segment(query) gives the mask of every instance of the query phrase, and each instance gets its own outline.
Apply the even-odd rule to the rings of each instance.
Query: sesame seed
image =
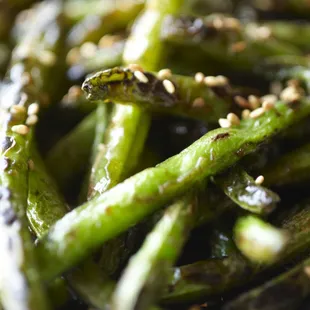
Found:
[[[231,122],[232,125],[238,125],[240,124],[240,120],[238,116],[234,113],[229,113],[227,116],[227,120]]]
[[[38,121],[38,116],[34,114],[33,115],[29,115],[26,120],[26,125],[30,126],[35,125]]]
[[[230,128],[232,126],[231,122],[227,119],[223,118],[220,118],[218,121],[219,124],[221,128]]]
[[[302,95],[302,93],[300,89],[292,86],[289,86],[283,90],[280,95],[281,100],[282,100],[289,103],[298,101],[301,99]]]
[[[253,110],[257,109],[260,105],[260,103],[261,103],[259,98],[257,96],[251,95],[248,97],[248,101],[250,105],[250,108]]]
[[[264,176],[261,175],[259,176],[255,179],[255,184],[260,185],[264,182]]]
[[[10,109],[10,113],[15,114],[22,114],[26,112],[26,110],[24,106],[18,105],[12,105]]]
[[[201,97],[197,97],[199,98],[196,98],[193,102],[192,106],[195,108],[202,108],[205,104],[205,100]]]
[[[208,76],[204,78],[204,84],[210,87],[216,87],[218,85],[217,82],[216,77],[212,76]]]
[[[41,63],[47,66],[53,66],[56,62],[56,56],[53,52],[45,50],[44,50],[40,52],[38,57]]]
[[[237,42],[231,45],[231,51],[234,52],[238,53],[243,51],[245,50],[247,46],[245,42],[244,41],[240,41],[238,42]]]
[[[229,17],[224,20],[224,27],[229,29],[236,30],[240,30],[241,28],[241,24],[238,19],[231,17]]]
[[[157,75],[158,78],[162,80],[166,79],[171,77],[172,73],[170,69],[163,69],[159,71]]]
[[[253,119],[257,118],[262,115],[264,114],[265,110],[262,108],[258,108],[254,110],[249,114],[249,117]]]
[[[144,71],[142,67],[143,66],[141,66],[138,64],[130,64],[126,67],[130,70],[133,71],[139,71],[143,72]]]
[[[223,20],[219,17],[217,17],[213,20],[213,24],[214,28],[219,29],[223,28],[224,24]]]
[[[19,134],[24,135],[25,135],[29,132],[29,128],[25,125],[21,125],[23,124],[19,125],[16,125],[12,126],[12,131]]]
[[[163,84],[167,92],[171,94],[175,93],[175,87],[173,83],[169,80],[165,79],[163,82]]]
[[[248,108],[250,105],[248,101],[244,98],[240,96],[235,96],[234,99],[237,105],[241,107],[242,108]]]
[[[99,40],[98,45],[99,47],[104,48],[108,47],[112,47],[114,43],[115,43],[121,39],[121,36],[117,35],[107,35],[109,34],[105,35]]]
[[[274,104],[277,102],[278,98],[276,95],[272,94],[267,94],[269,95],[262,96],[261,99],[262,102],[266,102],[267,101]]]
[[[300,86],[300,84],[298,80],[294,79],[289,79],[291,80],[288,80],[286,84],[287,84],[287,86],[295,87],[296,88]]]
[[[97,50],[97,45],[92,42],[85,42],[80,48],[80,53],[82,57],[89,58],[94,56]]]
[[[33,103],[29,105],[28,109],[27,114],[30,115],[38,114],[39,110],[39,104],[35,103]]]
[[[268,111],[274,108],[274,103],[268,101],[264,101],[262,105],[262,108],[266,111]]]
[[[205,78],[205,75],[201,72],[197,72],[195,75],[195,81],[198,83],[203,83]]]
[[[261,26],[257,28],[255,34],[257,39],[261,40],[265,40],[269,38],[270,38],[271,34],[271,30],[266,26]]]
[[[242,119],[248,119],[250,116],[251,111],[248,109],[244,109],[242,112]]]
[[[67,54],[66,59],[67,64],[71,65],[75,64],[80,61],[81,56],[80,51],[78,47],[76,47],[72,48]]]
[[[35,169],[35,165],[33,161],[34,160],[29,159],[28,161],[28,165],[29,169],[33,171]]]
[[[217,86],[224,86],[228,84],[229,82],[227,78],[224,76],[220,75],[215,77],[217,84]]]
[[[304,269],[305,274],[310,278],[310,266],[305,266]]]
[[[142,83],[148,83],[149,81],[147,77],[143,72],[139,71],[134,71],[134,76]]]

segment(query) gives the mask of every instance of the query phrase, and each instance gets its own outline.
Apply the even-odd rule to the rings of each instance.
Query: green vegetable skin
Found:
[[[262,269],[252,265],[252,266],[239,255],[233,255],[221,260],[208,260],[177,268],[170,274],[170,284],[163,297],[163,301],[171,303],[191,300],[223,293],[230,289],[244,284],[251,280],[259,272],[264,270],[267,266]],[[289,235],[288,243],[274,264],[269,267],[273,267],[279,266],[288,263],[294,258],[304,253],[307,254],[310,242],[310,206],[308,200],[299,206],[300,211],[291,215],[286,217],[281,223],[281,228],[287,231]],[[243,281],[236,281],[236,279],[243,279]],[[216,279],[215,283],[213,279]]]
[[[42,274],[45,279],[52,277],[76,263],[101,244],[127,229],[174,197],[182,193],[189,188],[194,186],[207,177],[215,174],[225,169],[233,164],[243,156],[255,150],[262,143],[279,132],[300,121],[310,113],[310,102],[304,98],[298,105],[298,109],[293,110],[286,104],[282,102],[277,103],[275,109],[269,111],[257,119],[250,119],[243,121],[239,128],[219,129],[210,132],[179,154],[152,168],[144,170],[116,186],[100,196],[72,211],[62,219],[56,223],[37,248],[40,259],[40,265]],[[48,264],[51,260],[54,264]]]
[[[273,211],[276,205],[280,200],[279,196],[275,193],[268,189],[262,186],[255,183],[254,179],[247,174],[241,167],[237,166],[232,168],[221,176],[215,176],[214,181],[217,185],[221,187],[227,196],[231,198],[235,203],[239,205],[246,210],[258,214],[267,214]]]
[[[162,111],[205,120],[215,122],[221,117],[225,116],[230,110],[233,99],[233,92],[228,85],[221,85],[212,88],[202,83],[197,83],[194,78],[174,75],[163,81],[150,72],[145,72],[141,73],[145,80],[140,79],[136,73],[128,69],[115,68],[113,69],[99,72],[88,78],[83,84],[82,88],[87,94],[87,98],[93,100],[98,99],[102,100],[108,98],[124,104],[129,104],[131,102],[144,108],[158,111]],[[173,88],[172,93],[165,87],[165,82],[169,80],[172,84]],[[202,97],[202,102],[197,103],[197,99],[201,101]]]
[[[118,283],[112,299],[112,309],[118,310],[141,309],[148,309],[158,297],[164,287],[169,268],[173,266],[184,244],[195,221],[197,213],[197,207],[191,195],[189,196],[179,200],[168,208],[153,230],[147,237],[140,250],[130,260]]]
[[[307,144],[283,156],[276,161],[271,163],[264,168],[263,175],[264,175],[266,184],[272,184],[276,186],[281,186],[294,183],[299,183],[303,181],[309,180],[310,168],[310,162],[309,158],[310,150],[310,144]]]
[[[231,302],[224,306],[223,310],[234,310],[232,309],[241,310],[253,310],[251,309],[261,310],[297,309],[302,304],[304,300],[310,293],[309,268],[310,270],[310,259],[308,259],[303,262],[287,272],[286,272],[262,285],[243,294]]]
[[[52,53],[58,50],[63,25],[55,21],[61,14],[61,8],[59,3],[43,3],[36,10],[28,33],[13,51],[10,70],[8,71],[6,84],[1,88],[0,105],[1,112],[0,129],[0,136],[2,148],[0,154],[2,163],[0,176],[1,190],[1,210],[2,215],[1,228],[1,256],[5,264],[1,277],[1,300],[5,309],[50,309],[47,300],[36,266],[36,260],[26,218],[27,196],[28,196],[29,144],[32,140],[33,131],[23,124],[28,123],[27,110],[31,103],[39,103],[40,99],[39,95],[44,89],[53,72],[51,65],[40,61],[39,57],[43,51],[43,44],[46,52]],[[44,35],[52,24],[58,30],[53,42],[45,45]],[[20,52],[28,49],[29,45],[38,45],[37,54],[30,51],[25,55]],[[22,107],[16,111],[16,104]],[[13,127],[18,125],[23,127]]]
[[[168,16],[163,24],[162,33],[162,37],[165,41],[177,43],[183,45],[198,45],[202,47],[207,56],[222,61],[227,66],[236,70],[252,70],[253,65],[263,61],[265,57],[280,55],[302,55],[300,49],[288,43],[269,36],[265,37],[260,35],[259,29],[255,29],[251,24],[243,26],[234,18],[228,17],[218,14],[213,14],[206,17],[185,17],[181,18],[172,16]],[[217,26],[220,20],[221,26]]]

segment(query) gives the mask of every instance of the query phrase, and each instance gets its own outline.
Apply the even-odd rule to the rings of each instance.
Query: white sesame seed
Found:
[[[267,94],[269,95],[262,96],[261,99],[262,102],[267,102],[265,101],[275,104],[277,102],[278,98],[275,94]]]
[[[99,47],[104,48],[113,46],[113,44],[119,40],[120,40],[121,37],[118,35],[107,35],[109,34],[105,35],[99,40],[98,45]]]
[[[47,66],[53,66],[56,62],[56,56],[53,52],[46,50],[44,50],[39,53],[38,57],[41,63]]]
[[[167,69],[163,69],[158,72],[157,77],[162,80],[166,79],[171,77],[172,73],[171,70],[166,68]]]
[[[217,84],[217,86],[224,86],[228,84],[229,82],[227,78],[224,76],[220,75],[215,77]]]
[[[250,116],[251,111],[248,109],[244,109],[242,112],[242,119],[248,119]]]
[[[80,53],[82,57],[89,58],[94,56],[97,50],[97,45],[92,42],[85,42],[80,48]]]
[[[148,83],[149,81],[147,77],[143,72],[139,71],[134,71],[134,76],[142,83]]]
[[[257,118],[262,115],[264,114],[265,110],[262,108],[258,108],[254,110],[249,114],[249,117],[253,119]]]
[[[29,115],[26,120],[26,125],[30,126],[35,125],[38,121],[38,116],[34,114],[33,115]]]
[[[240,124],[240,120],[238,116],[234,113],[229,113],[227,116],[227,120],[231,122],[232,125],[238,125]]]
[[[12,131],[19,134],[24,135],[25,135],[29,132],[29,128],[25,125],[21,124],[22,125],[16,125],[12,126]]]
[[[273,103],[269,101],[264,101],[262,105],[262,108],[266,111],[268,111],[274,108],[274,103]]]
[[[39,104],[35,103],[33,103],[29,105],[28,109],[27,114],[30,115],[38,114],[39,110]]]
[[[282,100],[289,103],[298,101],[301,99],[302,95],[301,90],[293,86],[289,86],[283,90],[280,95],[281,100]]]
[[[248,101],[251,109],[253,110],[257,109],[260,105],[260,103],[261,103],[259,98],[257,96],[251,95],[249,96],[248,97]]]
[[[264,176],[261,175],[259,176],[255,179],[255,184],[260,185],[264,182]]]
[[[195,75],[195,81],[198,83],[203,83],[205,78],[205,75],[201,72],[197,72]]]
[[[310,278],[310,266],[305,266],[304,269],[305,274]]]
[[[29,159],[28,162],[28,166],[31,171],[33,171],[35,169],[35,165],[33,161],[34,160]]]
[[[130,64],[127,66],[129,70],[134,71],[139,71],[143,72],[144,71],[142,67],[143,66],[141,66],[138,64]]]
[[[271,30],[266,26],[261,26],[256,29],[256,33],[255,34],[257,39],[261,40],[265,40],[269,38],[270,38],[271,34]]]
[[[227,17],[229,18],[225,18],[224,23],[224,27],[229,29],[236,30],[240,30],[241,28],[241,24],[238,19],[231,17]]]
[[[219,127],[226,128],[230,128],[232,125],[230,121],[224,118],[220,118],[218,121],[219,125],[221,126]]]
[[[169,80],[165,79],[163,82],[163,85],[168,93],[172,94],[175,93],[175,87],[173,83]]]
[[[219,17],[216,17],[213,21],[213,25],[216,29],[220,29],[223,28],[224,24],[223,20]]]
[[[67,64],[71,65],[75,64],[80,61],[81,56],[80,51],[78,47],[76,47],[72,48],[67,54],[66,59]]]
[[[248,108],[250,105],[248,101],[244,98],[240,96],[235,96],[234,99],[237,105],[241,107],[242,108]]]
[[[18,105],[12,105],[10,109],[10,112],[13,114],[22,114],[26,112],[26,110],[24,106]]]
[[[195,108],[202,108],[205,104],[205,100],[201,97],[197,97],[199,98],[196,98],[193,102],[192,106]]]
[[[204,84],[210,87],[214,87],[217,86],[217,82],[216,77],[212,76],[206,76],[204,79]]]
[[[296,88],[300,86],[300,84],[298,80],[294,79],[289,79],[291,80],[288,80],[286,84],[287,84],[287,86],[295,87]]]

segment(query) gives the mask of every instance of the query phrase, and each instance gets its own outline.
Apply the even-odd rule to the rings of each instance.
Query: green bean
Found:
[[[138,0],[139,1],[122,1],[110,2],[110,8],[106,8],[102,15],[98,14],[98,12],[94,12],[94,14],[85,16],[85,18],[73,26],[68,36],[68,45],[72,47],[73,46],[78,46],[85,42],[91,41],[92,42],[96,42],[104,35],[110,33],[116,32],[125,29],[128,25],[139,13],[143,7],[143,2]]]
[[[167,41],[177,43],[183,45],[197,45],[201,46],[208,57],[222,61],[228,68],[232,68],[236,70],[252,70],[252,67],[263,60],[266,56],[287,55],[302,55],[301,51],[296,47],[288,43],[269,36],[266,32],[261,31],[252,24],[246,26],[242,26],[237,19],[218,14],[212,14],[206,17],[177,17],[171,16],[167,17],[162,29],[162,38]]]
[[[294,258],[299,257],[309,250],[310,238],[310,208],[309,201],[306,201],[297,207],[299,211],[287,216],[279,223],[281,228],[288,231],[290,237],[287,245],[277,261],[272,265],[262,265],[258,267],[250,264],[239,255],[231,255],[227,258],[219,260],[208,260],[193,264],[176,268],[170,275],[170,284],[167,288],[163,298],[164,302],[178,302],[187,300],[194,300],[198,298],[212,296],[216,294],[222,294],[230,289],[235,288],[252,280],[255,275],[259,272],[288,263]]]
[[[112,299],[112,309],[122,310],[123,309],[146,309],[154,303],[162,290],[169,269],[174,264],[180,252],[195,221],[196,214],[195,209],[196,207],[192,197],[190,196],[179,200],[174,204],[168,208],[153,230],[147,237],[140,250],[130,260],[118,283]]]
[[[310,112],[310,103],[305,99],[298,104],[298,109],[292,110],[287,103],[278,102],[273,109],[265,113],[258,118],[243,120],[239,128],[219,129],[211,131],[182,152],[153,168],[147,169],[135,175],[94,199],[72,211],[62,219],[57,222],[37,248],[40,259],[42,275],[46,278],[50,278],[71,266],[105,241],[109,240],[143,219],[147,215],[153,212],[174,197],[181,194],[207,177],[217,174],[232,165],[243,156],[257,149],[258,145],[307,116]],[[54,261],[52,265],[47,262]]]
[[[60,189],[63,190],[70,184],[76,174],[87,167],[87,165],[91,151],[93,138],[95,133],[96,110],[89,115],[79,124],[56,144],[49,152],[46,159],[46,163],[49,171],[55,179]]]
[[[299,148],[281,157],[277,160],[273,162],[266,166],[262,172],[265,178],[266,184],[272,184],[275,186],[281,186],[289,184],[299,183],[304,181],[309,180],[310,164],[309,160],[310,148],[310,144],[305,144]]]
[[[28,33],[17,45],[13,51],[10,68],[6,76],[6,83],[1,89],[0,100],[1,118],[0,122],[1,152],[1,172],[0,176],[1,192],[1,211],[2,215],[1,228],[1,257],[6,264],[2,271],[1,280],[1,299],[5,309],[49,309],[48,301],[37,270],[37,263],[26,219],[26,214],[28,190],[29,158],[30,153],[29,146],[33,138],[33,131],[32,127],[37,121],[36,115],[41,99],[41,92],[46,91],[46,87],[53,75],[52,62],[43,60],[42,55],[52,54],[59,49],[63,26],[59,21],[61,14],[61,6],[56,2],[43,4],[36,9]],[[46,41],[46,34],[51,23],[53,23],[58,31],[54,38],[53,42]],[[28,48],[31,46],[37,46],[36,53]],[[27,111],[32,116],[27,117]]]
[[[241,167],[237,166],[232,168],[227,172],[223,175],[214,177],[214,181],[217,185],[221,187],[227,196],[231,198],[233,201],[244,209],[257,214],[267,214],[273,211],[276,205],[280,200],[279,196],[275,193],[268,189],[260,185],[255,183],[254,179],[250,176],[241,168]]]
[[[246,216],[238,219],[234,228],[234,238],[237,246],[242,253],[250,260],[255,263],[262,264],[270,264],[279,259],[284,249],[287,245],[289,236],[287,232],[279,229],[265,222],[257,217],[251,216]]]
[[[310,293],[309,269],[310,263],[310,259],[308,258],[300,264],[288,271],[276,277],[260,286],[249,291],[243,294],[227,304],[223,309],[226,310],[231,310],[236,309],[240,310],[244,309],[249,310],[253,309],[257,310],[262,309],[267,310],[296,309],[301,305],[303,301]]]

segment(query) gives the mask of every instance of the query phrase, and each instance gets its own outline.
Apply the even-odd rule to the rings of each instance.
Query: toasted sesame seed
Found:
[[[130,64],[127,66],[129,70],[134,71],[139,71],[143,72],[144,71],[142,67],[143,66],[141,66],[138,64]]]
[[[227,120],[231,122],[232,125],[238,125],[240,124],[240,120],[238,116],[234,113],[229,113],[227,116]]]
[[[203,83],[205,78],[205,75],[201,72],[197,72],[195,75],[195,81],[198,83]]]
[[[80,48],[80,53],[82,57],[89,58],[94,56],[97,50],[97,45],[92,42],[85,42]]]
[[[26,125],[30,126],[35,125],[38,121],[38,116],[34,114],[33,115],[29,115],[26,120]]]
[[[251,95],[248,97],[248,101],[251,109],[253,110],[257,109],[260,105],[261,101],[260,100],[257,96]]]
[[[310,278],[310,266],[305,266],[304,269],[305,274]]]
[[[224,27],[229,29],[236,30],[240,30],[241,28],[241,24],[239,20],[235,18],[231,17],[227,17],[226,19],[225,17],[224,23]]]
[[[289,79],[291,80],[288,80],[286,84],[287,84],[287,86],[295,87],[296,88],[300,86],[300,82],[298,80],[294,79]]]
[[[26,110],[24,106],[18,105],[12,105],[10,109],[10,112],[13,114],[22,114],[26,112]]]
[[[44,50],[40,52],[38,57],[41,63],[47,66],[53,66],[56,62],[56,56],[53,52],[46,50]]]
[[[134,76],[142,83],[148,83],[149,81],[146,75],[141,71],[134,71]]]
[[[264,182],[264,176],[261,175],[259,176],[255,179],[255,184],[260,185]]]
[[[244,98],[240,96],[235,96],[234,99],[237,105],[241,107],[242,108],[246,108],[250,107],[250,105],[248,101]]]
[[[289,103],[298,101],[301,99],[302,95],[302,93],[300,89],[293,86],[289,86],[283,90],[280,95],[281,100],[282,100]]]
[[[29,132],[29,128],[25,125],[21,124],[22,125],[16,125],[12,126],[12,131],[19,134],[24,135],[25,135]]]
[[[257,118],[262,115],[264,114],[265,110],[261,107],[262,108],[258,108],[252,111],[249,115],[249,117],[253,119]]]
[[[269,95],[262,96],[261,99],[262,102],[266,102],[267,101],[274,104],[277,102],[278,98],[279,97],[274,94],[267,94]]]
[[[212,76],[206,76],[204,79],[204,84],[210,87],[216,87],[218,85],[217,82],[216,77]]]
[[[274,108],[274,103],[273,103],[269,101],[264,101],[262,105],[262,108],[266,111],[268,111]]]
[[[251,111],[248,109],[244,109],[242,112],[242,119],[248,119],[250,116]]]
[[[71,65],[75,64],[80,61],[81,56],[80,51],[78,47],[76,47],[72,48],[67,54],[66,59],[67,64]]]
[[[196,98],[193,102],[192,106],[195,108],[202,108],[205,104],[205,100],[201,97],[197,97],[199,98]]]
[[[105,35],[99,40],[98,45],[99,47],[104,48],[113,46],[114,43],[121,39],[121,36],[117,35],[107,35],[109,34]]]
[[[228,84],[229,82],[229,80],[227,79],[228,78],[222,75],[220,75],[215,77],[217,84],[216,86],[224,86]]]
[[[246,42],[242,41],[238,41],[240,42],[237,42],[231,45],[231,51],[234,52],[238,53],[244,51],[246,48],[247,47]]]
[[[39,110],[39,104],[35,103],[33,103],[29,105],[27,112],[28,115],[31,115],[38,114]]]
[[[35,165],[33,161],[34,160],[29,159],[28,162],[28,166],[31,171],[33,171],[35,169]]]
[[[172,74],[171,70],[166,68],[167,69],[163,69],[158,72],[157,77],[162,80],[169,78],[173,75]]]
[[[224,27],[224,23],[222,18],[218,17],[216,17],[213,21],[213,27],[217,29],[222,29]]]
[[[163,84],[167,92],[171,94],[175,93],[175,87],[173,83],[169,80],[165,79],[163,82]]]
[[[229,128],[233,125],[231,123],[228,119],[222,118],[221,117],[218,121],[218,122],[220,126],[220,127],[225,128]]]
[[[269,38],[270,38],[271,34],[272,34],[270,29],[266,26],[259,26],[261,27],[257,27],[255,34],[257,39],[261,40],[265,40]]]

